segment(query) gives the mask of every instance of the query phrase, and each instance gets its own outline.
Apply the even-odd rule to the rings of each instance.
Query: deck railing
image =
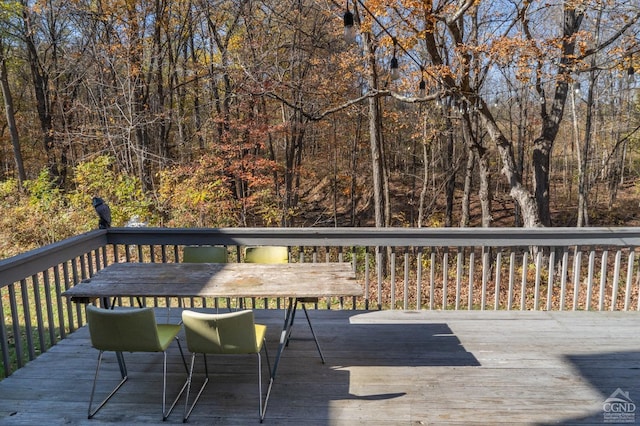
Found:
[[[254,245],[287,245],[293,262],[351,262],[364,290],[364,297],[350,300],[334,299],[321,301],[316,309],[543,310],[639,310],[640,269],[635,250],[640,244],[640,228],[548,228],[532,229],[510,228],[384,228],[249,228],[215,229],[114,228],[94,231],[0,261],[0,343],[2,376],[7,376],[84,324],[84,309],[61,296],[62,292],[114,262],[179,262],[184,245],[226,245],[232,261],[243,261],[243,247]],[[254,308],[281,307],[280,301],[254,301]],[[153,299],[144,302],[154,306],[164,306],[173,301]],[[190,302],[206,306],[206,300]]]

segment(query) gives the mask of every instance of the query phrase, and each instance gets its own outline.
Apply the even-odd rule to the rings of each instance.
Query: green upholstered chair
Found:
[[[183,249],[183,263],[228,263],[228,255],[227,248],[222,246],[185,246]],[[230,311],[231,309],[230,299],[227,298],[227,305]],[[182,299],[178,299],[179,307],[183,307]],[[191,306],[193,306],[193,297],[191,300]]]
[[[254,324],[254,315],[252,310],[235,311],[230,313],[218,314],[204,313],[186,310],[182,314],[182,319],[185,331],[187,346],[192,353],[191,363],[186,384],[187,394],[183,421],[186,422],[209,381],[209,373],[207,363],[207,354],[256,354],[258,359],[258,383],[260,420],[263,415],[262,382],[262,361],[260,351],[264,350],[269,368],[269,374],[271,370],[267,350],[265,343],[266,325]],[[189,397],[191,389],[195,361],[197,354],[202,354],[204,359],[205,373],[205,380],[191,405],[189,405]]]
[[[183,249],[183,263],[227,263],[227,251],[226,247],[216,246],[185,246]]]
[[[246,247],[244,261],[247,263],[260,263],[267,264],[288,263],[289,257],[288,248],[284,246],[256,246],[252,247]],[[306,298],[298,298],[296,303],[302,306],[320,357],[323,363],[326,363],[316,335],[313,328],[305,303],[318,303],[318,297],[308,297]],[[295,318],[295,309],[293,313],[292,325]]]
[[[253,247],[245,247],[245,256],[244,261],[247,263],[256,263],[268,264],[289,263],[289,257],[288,248],[284,246],[257,246]]]
[[[184,391],[185,387],[182,388],[169,409],[166,411],[167,349],[173,340],[177,341],[186,371],[187,367],[183,352],[177,336],[181,329],[180,325],[164,324],[157,324],[153,308],[127,308],[112,310],[98,308],[92,305],[88,305],[86,311],[92,347],[99,350],[97,366],[89,403],[88,418],[91,419],[127,381],[128,376],[122,352],[162,352],[164,357],[163,368],[162,410],[163,420],[167,418]],[[96,408],[92,409],[96,386],[103,356],[105,351],[112,351],[116,352],[120,362],[121,380],[103,401]]]

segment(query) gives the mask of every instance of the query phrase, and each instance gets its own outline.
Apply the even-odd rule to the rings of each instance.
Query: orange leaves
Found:
[[[517,78],[522,81],[528,79],[527,75],[534,69],[536,64],[543,59],[539,47],[533,42],[522,38],[502,37],[493,41],[488,49],[488,53],[492,60],[499,66],[503,67],[515,65],[517,69],[516,74]]]
[[[219,159],[211,156],[204,156],[194,165],[177,167],[160,173],[159,200],[165,211],[169,212],[170,218],[169,222],[173,226],[231,226],[236,224],[234,217],[232,194],[229,189],[227,179],[222,172],[222,168]]]

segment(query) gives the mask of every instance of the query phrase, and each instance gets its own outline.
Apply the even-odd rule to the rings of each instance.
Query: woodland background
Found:
[[[522,0],[333,1],[97,0],[1,1],[0,16],[0,85],[4,107],[0,140],[0,259],[98,227],[90,197],[100,196],[111,206],[114,226],[124,226],[134,215],[147,225],[174,227],[283,226],[621,226],[638,224],[639,128],[640,7],[637,0]],[[345,14],[354,20],[355,41],[344,40]]]

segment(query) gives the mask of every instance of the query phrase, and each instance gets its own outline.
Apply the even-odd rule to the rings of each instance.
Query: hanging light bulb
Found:
[[[398,60],[395,56],[391,59],[390,66],[390,74],[391,80],[398,80],[400,77]]]
[[[419,97],[424,98],[426,94],[426,82],[422,79],[419,84]]]
[[[397,42],[395,38],[393,40],[393,56],[390,63],[390,76],[391,80],[396,80],[400,78],[398,61],[396,57],[396,46]]]
[[[347,9],[343,16],[344,28],[344,38],[346,43],[350,44],[355,43],[356,37],[356,32],[354,24],[354,15],[349,11],[347,2]]]
[[[635,70],[633,66],[633,56],[634,55],[630,54],[628,60],[629,60],[629,64],[627,70],[627,81],[629,85],[629,86],[633,85],[635,78]]]
[[[578,82],[574,82],[573,85],[573,90],[575,94],[579,94],[581,89],[580,83]]]

